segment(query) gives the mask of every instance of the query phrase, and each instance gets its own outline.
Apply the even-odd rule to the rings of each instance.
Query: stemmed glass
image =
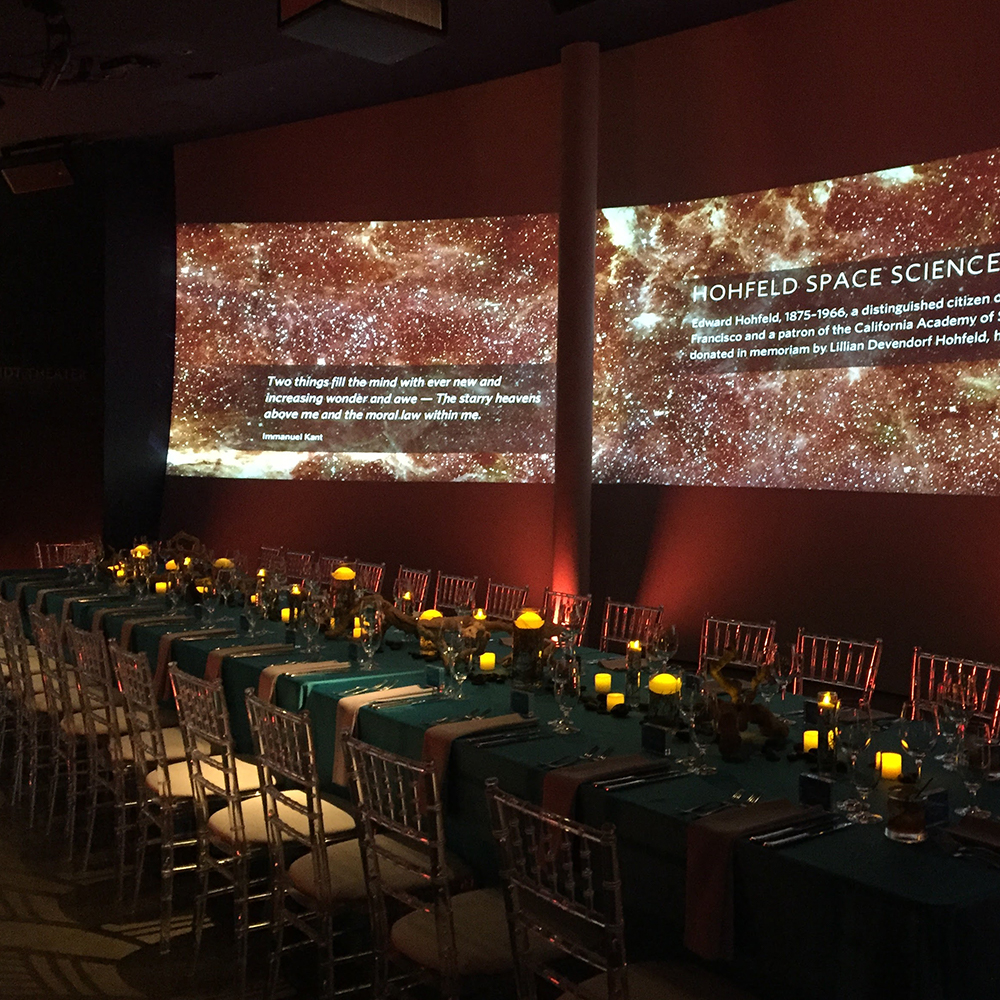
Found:
[[[579,696],[581,672],[580,665],[574,656],[568,654],[552,661],[551,672],[554,693],[560,714],[558,718],[548,723],[558,733],[569,734],[579,732],[578,728],[569,721],[572,710]]]
[[[992,749],[989,737],[989,727],[983,723],[966,723],[962,745],[957,758],[958,768],[964,785],[970,797],[969,805],[954,810],[957,815],[981,818],[989,818],[991,813],[978,805],[977,797],[983,782],[991,769],[990,755]]]
[[[374,656],[380,644],[383,625],[383,613],[374,607],[367,607],[362,610],[359,616],[360,622],[360,635],[359,642],[362,655],[360,668],[365,671],[375,670]]]
[[[201,596],[202,614],[206,622],[211,623],[214,619],[219,609],[220,595],[219,591],[214,581],[204,585]]]
[[[868,804],[870,793],[877,779],[874,764],[874,753],[872,745],[873,726],[869,704],[862,700],[855,708],[842,710],[839,718],[840,728],[840,744],[847,754],[851,768],[851,777],[857,797],[848,799],[838,803],[837,809],[847,811],[851,820],[858,823],[868,824],[880,821],[881,817],[871,811]]]
[[[795,650],[793,645],[791,655],[787,658],[782,657],[775,643],[770,651],[770,657],[772,665],[771,671],[782,701],[784,703],[789,685],[793,685],[797,674],[797,667]]]
[[[442,660],[449,678],[448,691],[448,696],[457,700],[461,700],[465,697],[462,690],[463,685],[468,676],[469,670],[469,659],[465,656],[464,639],[459,626],[443,629],[441,635],[443,647],[442,652]]]
[[[697,719],[704,705],[703,684],[703,677],[695,672],[685,671],[681,678],[681,686],[680,709],[682,717],[689,727],[691,753],[684,764],[691,773],[701,775],[710,775],[716,773],[716,768],[705,762],[706,751],[697,739]]]
[[[922,774],[924,760],[933,748],[937,739],[936,725],[924,717],[919,707],[908,702],[903,705],[901,716],[901,745],[913,759],[916,764],[918,777]]]
[[[942,762],[946,770],[957,770],[961,741],[965,727],[975,708],[976,691],[972,676],[964,678],[949,678],[937,686],[935,697],[937,709],[938,729],[946,744],[946,750],[936,758]]]
[[[666,670],[671,659],[676,655],[679,645],[676,626],[672,624],[653,634],[646,646],[646,656],[648,661],[649,675],[651,677]]]

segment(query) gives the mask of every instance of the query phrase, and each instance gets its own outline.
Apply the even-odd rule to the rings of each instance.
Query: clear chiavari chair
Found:
[[[120,694],[106,643],[103,634],[78,628],[66,622],[63,627],[79,692],[81,714],[73,717],[72,730],[76,736],[81,727],[86,744],[87,782],[86,835],[82,865],[84,871],[88,867],[98,809],[104,803],[112,806],[115,819],[116,870],[120,889],[124,882],[125,848],[128,826],[128,813],[134,804],[131,795],[131,762],[124,757],[122,742],[128,724],[124,701]],[[71,833],[69,846],[72,852],[73,842]]]
[[[283,547],[265,546],[262,545],[259,552],[258,569],[263,568],[269,573],[279,573],[283,574],[285,570],[284,551]]]
[[[389,957],[401,957],[413,972],[428,974],[439,982],[442,998],[457,998],[462,976],[492,976],[513,970],[502,894],[494,888],[453,892],[452,887],[469,879],[446,849],[442,804],[437,774],[433,763],[413,761],[377,748],[345,733],[343,737],[351,764],[351,786],[358,812],[358,824],[365,864],[369,912],[375,956],[374,996],[385,997],[389,981]],[[391,922],[390,911],[397,904],[411,912]]]
[[[593,599],[590,594],[580,595],[546,589],[543,600],[542,616],[545,621],[564,629],[571,630],[574,634],[574,645],[579,645],[585,632]]]
[[[320,555],[317,561],[317,565],[316,576],[323,584],[328,585],[332,574],[338,567],[346,565],[354,569],[354,563],[348,556],[342,556]]]
[[[372,563],[359,561],[355,564],[356,574],[356,586],[366,592],[373,594],[379,594],[385,567],[385,563]]]
[[[264,826],[258,767],[237,757],[221,680],[210,681],[193,677],[172,664],[168,667],[189,768],[197,830],[197,862],[199,885],[193,918],[194,961],[197,965],[205,924],[208,899],[220,891],[232,892],[241,996],[245,994],[249,931],[270,925],[266,922],[251,923],[250,903],[269,899],[270,891],[260,891],[260,881],[252,878],[251,866],[255,855],[266,850],[267,838]],[[222,882],[221,890],[212,887],[215,879]]]
[[[517,586],[498,583],[488,580],[484,609],[488,617],[508,619],[513,619],[527,602],[529,590],[529,586]]]
[[[271,862],[271,925],[272,940],[267,995],[275,992],[283,953],[309,941],[320,951],[323,996],[334,996],[336,963],[359,958],[355,953],[334,958],[335,918],[342,910],[364,903],[365,881],[361,855],[355,835],[355,820],[344,809],[333,812],[320,795],[313,736],[308,712],[293,713],[260,699],[249,688],[245,696],[250,725],[259,762],[267,839]],[[288,943],[286,931],[292,928],[302,940]],[[292,862],[289,848],[297,848],[300,856]]]
[[[726,668],[743,672],[756,672],[759,667],[768,665],[772,662],[775,652],[775,621],[763,623],[742,621],[705,616],[699,648],[698,673],[707,673],[727,650],[735,650],[735,655]]]
[[[301,583],[312,576],[315,559],[315,554],[311,552],[307,553],[302,552],[284,551],[284,571],[286,578],[289,582]]]
[[[14,777],[12,791],[13,798],[19,800],[26,790],[28,795],[29,823],[33,825],[38,783],[41,768],[42,742],[45,737],[44,728],[47,718],[44,693],[36,692],[29,645],[25,636],[20,608],[16,602],[3,600],[0,604],[2,619],[2,636],[12,701],[11,716],[14,728],[15,745]]]
[[[394,583],[393,596],[396,606],[401,608],[404,603],[413,608],[413,613],[419,615],[424,609],[431,572],[431,569],[423,570],[400,566]]]
[[[93,562],[101,555],[102,546],[98,542],[85,540],[75,542],[49,543],[35,542],[36,558],[39,568],[55,568]]]
[[[940,692],[946,690],[964,692],[974,703],[966,706],[970,719],[986,724],[994,736],[1000,732],[1000,665],[929,653],[915,646],[911,668],[911,684],[910,703],[914,714],[936,714]]]
[[[815,690],[820,687],[828,686],[841,692],[855,694],[859,700],[868,703],[875,688],[882,650],[882,640],[864,641],[812,634],[799,627],[794,651],[795,693],[802,694],[806,689]]]
[[[63,631],[54,615],[44,615],[36,607],[30,607],[29,615],[38,653],[45,705],[49,719],[50,752],[52,760],[47,827],[47,833],[52,827],[61,774],[66,778],[66,804],[64,826],[72,857],[77,803],[82,780],[86,778],[88,770],[86,732],[77,679],[65,659],[63,651]]]
[[[537,1000],[539,983],[546,984],[541,996],[550,997],[560,991],[559,1000],[640,1000],[644,998],[698,1000],[741,1000],[745,995],[729,983],[700,968],[661,961],[628,965],[626,956],[622,890],[614,826],[607,824],[598,829],[549,812],[500,790],[496,779],[489,779],[486,788],[494,831],[499,849],[509,934],[514,958],[518,1000]]]
[[[479,577],[467,577],[449,574],[438,571],[435,588],[433,607],[438,610],[451,612],[455,614],[465,614],[470,612],[475,605],[475,592]]]
[[[169,953],[172,932],[174,877],[177,872],[196,871],[197,861],[178,863],[175,855],[179,849],[196,848],[197,839],[194,833],[193,792],[190,769],[186,759],[172,761],[168,754],[152,674],[145,653],[132,654],[115,645],[110,650],[127,709],[128,748],[137,772],[137,834],[135,852],[135,879],[133,905],[137,905],[146,850],[150,840],[150,831],[156,829],[160,850],[160,953]]]
[[[630,642],[637,640],[645,644],[660,625],[663,608],[616,602],[608,599],[605,606],[599,648],[603,651],[623,651]]]

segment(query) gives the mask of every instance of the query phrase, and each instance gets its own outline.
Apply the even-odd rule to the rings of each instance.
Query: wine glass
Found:
[[[840,728],[840,745],[844,748],[850,763],[851,778],[857,797],[844,800],[836,805],[839,810],[847,811],[851,820],[858,823],[867,824],[877,822],[882,818],[869,809],[870,793],[878,778],[874,765],[875,758],[872,746],[873,726],[870,707],[863,699],[856,707],[842,710],[839,718]]]
[[[568,655],[552,661],[551,672],[554,693],[560,714],[558,718],[549,723],[557,733],[569,734],[579,732],[578,728],[570,722],[570,715],[579,696],[581,672],[580,665],[574,656]]]
[[[961,679],[950,678],[936,685],[935,699],[938,730],[945,744],[945,750],[936,757],[943,765],[946,770],[956,771],[960,737],[966,720],[966,687]]]
[[[987,725],[980,722],[973,722],[966,725],[960,750],[957,757],[958,770],[970,798],[969,805],[955,809],[956,815],[989,818],[991,813],[978,805],[978,794],[983,782],[991,770],[990,754],[992,749]]]
[[[383,614],[373,606],[362,609],[359,617],[360,634],[359,641],[362,656],[360,666],[361,670],[368,671],[375,669],[374,657],[380,643],[383,624]]]
[[[703,676],[695,672],[685,671],[681,678],[681,686],[680,709],[682,717],[689,727],[689,736],[692,754],[685,760],[685,765],[692,774],[709,775],[716,773],[716,768],[705,762],[706,749],[699,743],[697,733],[697,720],[704,706]]]
[[[913,759],[917,766],[918,778],[922,773],[924,760],[933,748],[937,739],[936,724],[924,717],[919,707],[908,702],[904,704],[901,716],[901,745]]]

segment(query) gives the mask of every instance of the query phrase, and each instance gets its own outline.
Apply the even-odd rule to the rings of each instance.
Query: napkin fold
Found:
[[[430,694],[433,690],[417,684],[385,690],[371,691],[338,699],[335,721],[336,731],[332,781],[343,786],[348,784],[348,777],[346,755],[342,743],[342,737],[345,732],[354,733],[358,714],[361,708],[375,701],[382,702],[423,694]]]
[[[258,684],[258,697],[268,702],[272,701],[277,679],[282,676],[298,675],[321,672],[326,673],[339,672],[350,668],[350,663],[336,660],[325,661],[307,661],[273,664],[266,667],[261,673]]]
[[[966,815],[957,823],[948,828],[947,832],[958,840],[972,845],[985,847],[1000,852],[1000,822],[991,819]]]
[[[697,955],[711,961],[733,959],[734,922],[733,849],[735,841],[743,837],[778,829],[820,810],[803,808],[784,798],[720,811],[690,824],[687,833],[685,919],[684,945]]]
[[[294,644],[274,643],[266,644],[242,646],[225,646],[214,649],[209,652],[206,664],[204,678],[208,680],[216,680],[220,675],[223,660],[230,657],[240,657],[289,652],[295,649]]]
[[[442,791],[445,786],[445,775],[453,741],[457,738],[476,733],[505,728],[524,723],[526,718],[517,712],[501,716],[479,718],[436,724],[425,731],[423,745],[423,760],[432,762],[438,777],[439,787]]]
[[[666,763],[665,758],[655,758],[642,754],[615,756],[599,760],[587,760],[548,771],[543,780],[542,807],[548,811],[573,818],[575,794],[581,785],[632,774],[640,775],[645,772],[663,769]]]
[[[164,700],[169,686],[169,680],[167,669],[172,653],[172,645],[175,640],[183,637],[189,639],[208,638],[212,636],[227,633],[232,634],[233,630],[229,628],[216,627],[203,629],[193,630],[186,629],[164,633],[159,640],[157,654],[157,661],[154,676],[154,687],[158,700]]]

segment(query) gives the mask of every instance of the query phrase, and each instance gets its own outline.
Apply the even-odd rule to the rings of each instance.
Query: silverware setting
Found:
[[[339,693],[339,697],[351,696],[361,694],[372,693],[384,690],[392,686],[392,681],[381,681],[374,685],[368,684],[355,686],[354,688],[348,689]],[[308,662],[306,661],[291,661],[294,662]],[[330,667],[331,671],[337,668]]]
[[[465,715],[457,716],[445,716],[432,721],[429,725],[434,726],[442,724],[464,722],[488,717],[492,710],[488,708],[472,710]]]
[[[768,839],[760,842],[765,847],[783,847],[820,837],[837,831],[846,829],[855,825],[848,819],[835,819],[832,823],[828,822],[791,835],[775,839]]]
[[[444,695],[437,691],[399,698],[387,698],[371,702],[364,707],[379,709],[386,707],[403,706],[413,706],[443,699]],[[378,687],[370,690],[383,690],[384,688]],[[364,693],[362,690],[354,693]]]
[[[533,727],[526,731],[522,730],[509,734],[502,738],[491,740],[480,740],[472,741],[472,745],[478,748],[492,748],[554,738],[560,734]]]
[[[546,762],[542,762],[541,767],[552,768],[570,766],[585,761],[602,760],[611,755],[615,747],[610,746],[602,750],[599,744],[577,754],[568,754]]]
[[[816,826],[824,826],[844,817],[828,812],[819,812],[788,821],[785,826],[749,836],[747,839],[752,842],[763,842],[768,840],[777,839],[808,830]]]
[[[688,776],[693,772],[679,770],[660,770],[634,775],[628,775],[613,779],[595,782],[594,786],[599,787],[606,792],[641,786]]]

